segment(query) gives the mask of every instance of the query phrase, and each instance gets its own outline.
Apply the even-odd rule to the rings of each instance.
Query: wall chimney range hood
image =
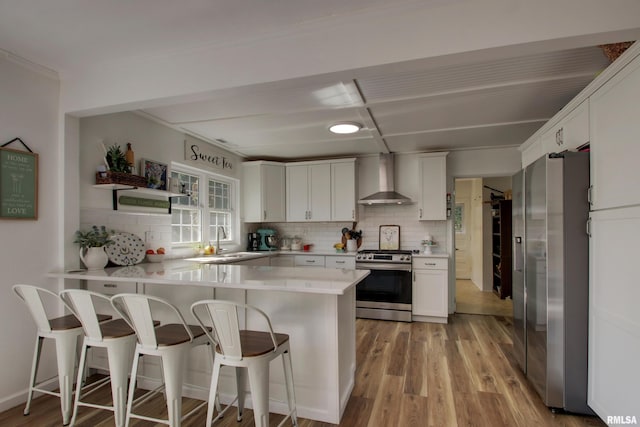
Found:
[[[379,191],[364,198],[358,200],[358,204],[367,205],[389,205],[396,204],[401,205],[413,203],[411,199],[395,191],[394,184],[394,155],[391,153],[386,154],[382,153],[379,156]]]

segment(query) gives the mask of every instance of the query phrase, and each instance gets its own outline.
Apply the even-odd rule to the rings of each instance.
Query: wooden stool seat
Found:
[[[192,337],[186,332],[185,327],[181,324],[167,324],[156,328],[157,343],[159,347],[164,346],[172,346],[188,342],[205,334],[203,330],[198,326],[190,325],[186,325],[192,333]]]
[[[70,330],[71,329],[82,327],[81,322],[72,314],[56,318],[50,319],[49,320],[50,327],[52,331]],[[99,322],[110,320],[113,317],[109,315],[99,314],[98,317]]]
[[[242,357],[255,357],[274,351],[274,345],[270,333],[261,331],[243,330],[239,330],[242,350]],[[289,334],[274,333],[275,338],[278,346],[281,346],[289,340]],[[216,351],[221,352],[220,346],[216,346]]]
[[[124,319],[116,319],[99,325],[102,333],[103,338],[118,338],[135,334],[135,331],[128,325]],[[160,326],[160,322],[156,320],[153,323],[154,327]]]

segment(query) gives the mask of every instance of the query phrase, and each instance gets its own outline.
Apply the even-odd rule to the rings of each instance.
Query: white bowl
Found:
[[[146,254],[147,260],[149,262],[154,263],[158,263],[162,262],[165,256],[165,254]]]

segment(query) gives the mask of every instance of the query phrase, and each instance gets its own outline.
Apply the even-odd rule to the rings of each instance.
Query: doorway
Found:
[[[507,316],[512,316],[512,302],[510,298],[502,299],[493,291],[493,277],[494,273],[492,243],[493,234],[492,225],[492,209],[491,200],[508,196],[511,189],[511,176],[486,178],[482,177],[472,178],[455,178],[455,195],[453,208],[456,286],[456,312],[470,314],[485,314]]]

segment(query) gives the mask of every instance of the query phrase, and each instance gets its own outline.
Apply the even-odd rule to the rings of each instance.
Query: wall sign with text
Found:
[[[192,140],[185,140],[185,159],[191,163],[198,166],[207,166],[214,169],[229,171],[233,170],[234,166],[232,161],[211,145],[203,142],[199,142]]]
[[[38,154],[30,152],[17,150],[6,148],[0,148],[0,218],[7,219],[37,219],[38,209]]]

